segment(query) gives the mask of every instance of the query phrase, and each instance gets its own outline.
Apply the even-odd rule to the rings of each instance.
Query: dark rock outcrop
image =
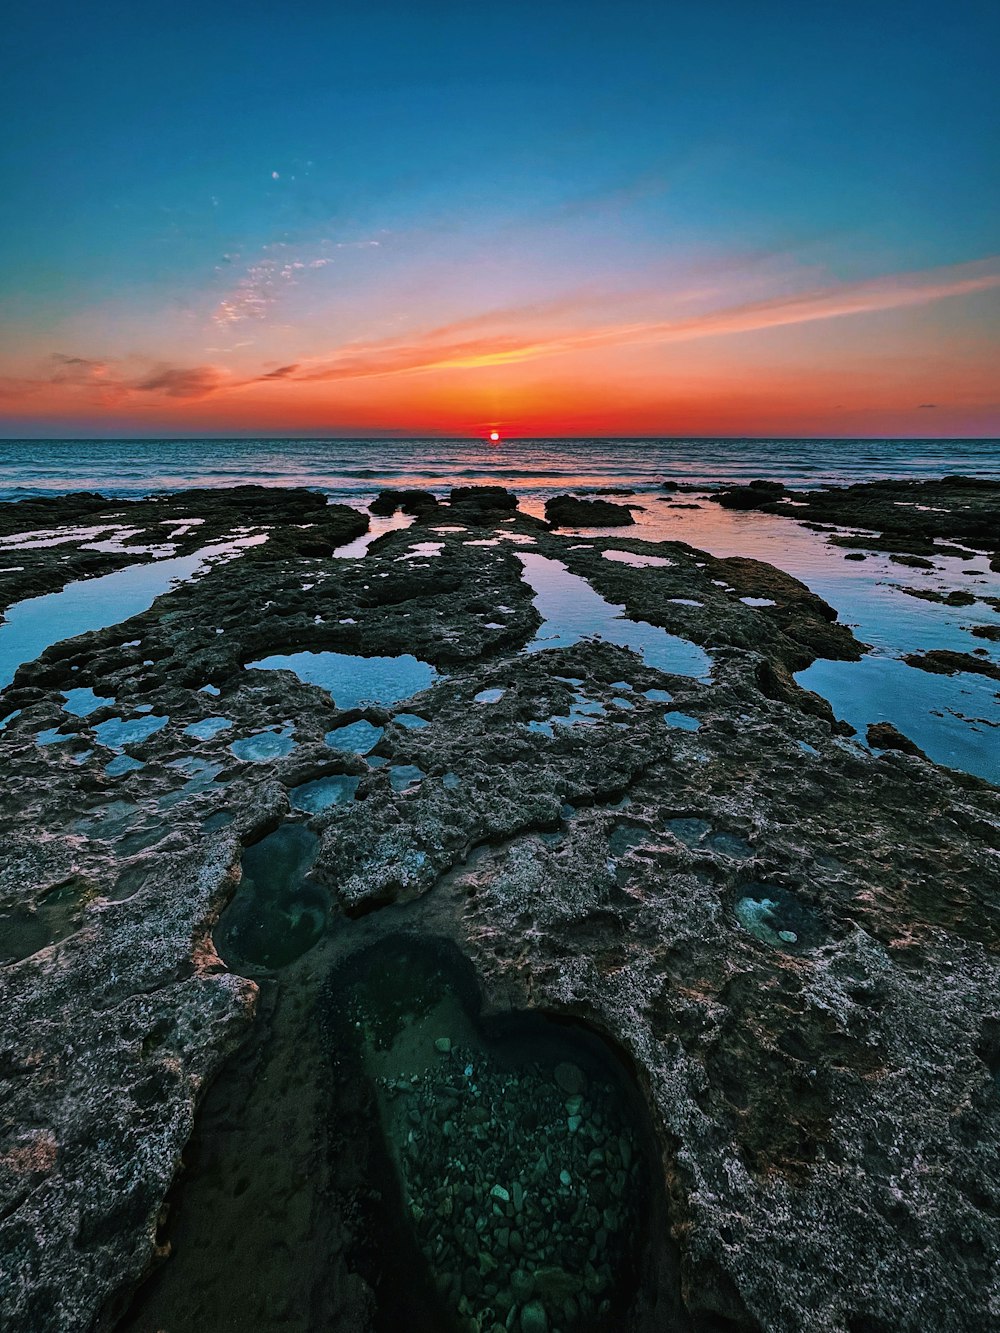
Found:
[[[945,593],[934,589],[914,588],[903,585],[898,590],[908,595],[923,600],[931,601],[954,607],[973,605],[977,599],[974,595],[964,590],[955,589]]]
[[[834,544],[853,544],[875,550],[895,551],[928,557],[945,555],[949,551],[940,545],[940,538],[982,551],[997,553],[1000,540],[1000,482],[990,479],[946,475],[941,480],[911,481],[893,479],[806,491],[788,492],[778,499],[775,510],[801,521],[815,521],[870,530],[853,538],[833,538]],[[959,547],[952,547],[950,554],[961,555]],[[795,501],[794,508],[783,501]]]
[[[773,505],[784,493],[786,488],[783,483],[763,480],[754,480],[746,486],[728,487],[717,492],[710,497],[725,508],[742,510],[765,509]]]
[[[633,525],[635,521],[629,507],[602,500],[585,500],[569,495],[560,495],[546,500],[545,515],[552,527],[604,527]]]
[[[370,513],[380,516],[391,516],[400,510],[404,513],[416,516],[433,511],[438,507],[438,500],[431,492],[415,489],[389,489],[381,491],[368,507]]]
[[[903,660],[909,665],[934,674],[953,674],[957,672],[966,672],[982,675],[995,680],[1000,680],[1000,667],[989,659],[958,651],[937,649],[921,653],[904,654]],[[976,653],[988,651],[976,649]]]
[[[890,723],[884,721],[871,724],[867,727],[866,738],[868,743],[872,748],[886,750],[895,750],[909,755],[927,759],[926,754],[911,740]]]
[[[514,493],[501,486],[466,486],[451,489],[449,498],[451,506],[483,514],[498,513],[505,514],[515,511],[518,507],[518,499]]]

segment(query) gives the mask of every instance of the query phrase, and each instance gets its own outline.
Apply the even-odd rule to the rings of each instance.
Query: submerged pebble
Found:
[[[381,1117],[397,1168],[409,1222],[443,1302],[461,1330],[585,1330],[622,1305],[640,1238],[643,1192],[639,1146],[623,1097],[599,1064],[587,1073],[579,1062],[552,1056],[558,1047],[552,1037],[511,1037],[496,1046],[479,1036],[449,988],[450,975],[405,952],[374,968],[369,962],[345,996],[345,1022],[360,1040],[363,1064],[375,1078]],[[442,1036],[440,1019],[450,1013],[452,1030]]]

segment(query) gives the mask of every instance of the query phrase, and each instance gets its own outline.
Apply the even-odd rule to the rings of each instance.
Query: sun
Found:
[[[492,442],[499,442],[500,438],[499,432],[493,429],[489,434],[489,440]]]

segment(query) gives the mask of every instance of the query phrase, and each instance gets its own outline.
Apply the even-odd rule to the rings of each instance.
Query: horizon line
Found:
[[[598,440],[605,441],[647,441],[691,442],[721,440],[758,442],[772,440],[820,442],[855,441],[890,442],[911,441],[921,443],[939,441],[943,443],[960,442],[1000,443],[1000,435],[931,435],[925,436],[901,435],[807,435],[796,433],[785,434],[773,432],[755,435],[719,434],[696,435],[687,433],[676,435],[627,434],[617,435],[594,433],[579,435],[509,435],[492,442],[486,434],[452,435],[419,435],[402,432],[384,435],[350,434],[216,434],[197,432],[185,435],[127,435],[99,434],[83,436],[55,435],[48,436],[0,435],[0,443],[24,443],[165,442],[221,441],[361,441],[374,443],[410,441],[481,443],[497,448],[510,443],[562,440],[569,442]]]

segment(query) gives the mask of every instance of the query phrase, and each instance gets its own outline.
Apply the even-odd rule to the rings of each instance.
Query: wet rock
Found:
[[[548,1317],[544,1306],[538,1301],[531,1301],[522,1308],[520,1315],[520,1325],[521,1333],[546,1333],[549,1328]]]
[[[933,561],[919,555],[893,553],[889,555],[890,562],[899,564],[910,567],[931,570],[935,568]]]
[[[380,492],[369,506],[369,512],[378,516],[391,516],[400,510],[404,513],[416,516],[429,514],[436,510],[439,502],[431,492],[413,489],[388,489]]]
[[[1000,681],[1000,666],[991,661],[967,653],[950,650],[936,649],[921,653],[913,653],[904,655],[902,660],[911,666],[933,674],[953,674],[957,672],[968,672],[985,676]]]
[[[752,482],[747,486],[732,487],[718,491],[710,497],[722,507],[741,510],[766,509],[774,505],[786,489],[781,483],[758,480]]]
[[[277,488],[249,485],[217,490],[189,490],[137,500],[126,500],[87,493],[40,497],[0,505],[0,535],[8,539],[23,533],[26,542],[5,545],[11,568],[0,570],[0,613],[17,600],[58,591],[70,582],[98,577],[130,565],[149,563],[157,555],[187,555],[205,546],[256,531],[263,538],[266,528],[276,540],[268,556],[283,556],[311,550],[323,555],[367,530],[367,519],[346,506],[328,506],[322,494],[302,488]],[[87,549],[99,543],[112,549]],[[40,532],[40,543],[31,539]]]
[[[859,534],[856,538],[831,537],[832,544],[849,544],[868,549],[930,557],[945,554],[947,549],[934,542],[942,537],[978,549],[995,553],[1000,522],[1000,483],[993,479],[946,476],[939,480],[913,481],[893,479],[788,493],[778,499],[774,512],[783,512],[796,519],[870,529],[876,536]],[[784,505],[783,500],[795,500],[795,507]]]
[[[563,1268],[554,1266],[536,1269],[534,1273],[534,1286],[537,1297],[546,1305],[561,1306],[569,1297],[576,1296],[583,1288],[583,1279],[575,1274],[566,1272]]]
[[[895,750],[907,754],[927,759],[926,754],[912,741],[888,722],[872,723],[867,729],[866,738],[870,747],[886,750]]]
[[[633,1065],[661,1132],[659,1157],[639,1162],[594,1088],[566,1090],[548,1075],[513,1086],[463,1054],[456,1030],[435,1019],[431,1034],[432,1087],[392,1088],[416,1181],[413,1244],[439,1245],[455,1303],[471,1266],[482,1280],[483,1326],[518,1318],[537,1292],[515,1300],[510,1273],[555,1268],[585,1275],[579,1318],[596,1319],[610,1288],[600,1249],[629,1230],[630,1181],[659,1172],[666,1185],[684,1276],[678,1319],[787,1332],[854,1323],[958,1332],[989,1325],[998,1296],[1000,1177],[995,1018],[999,940],[995,897],[996,791],[927,763],[887,762],[841,740],[826,702],[795,687],[791,666],[830,646],[855,653],[849,633],[774,572],[715,561],[678,543],[653,546],[619,537],[614,545],[671,559],[670,567],[629,569],[504,510],[495,548],[463,545],[486,511],[458,504],[440,561],[402,574],[413,533],[389,533],[365,559],[342,563],[303,553],[293,534],[175,591],[134,620],[63,645],[24,667],[0,714],[22,710],[0,733],[7,799],[1,818],[0,910],[7,920],[57,925],[26,958],[0,968],[0,1001],[10,1039],[0,1055],[5,1120],[0,1129],[0,1323],[47,1333],[81,1332],[146,1271],[164,1238],[159,1217],[206,1087],[251,1027],[258,986],[220,959],[212,935],[237,886],[242,847],[266,837],[288,813],[290,790],[335,770],[359,783],[352,803],[293,815],[319,839],[314,888],[368,917],[321,937],[301,962],[301,976],[399,910],[415,930],[448,931],[474,966],[491,1008],[537,1008],[606,1033]],[[180,1245],[157,1282],[162,1293],[191,1252],[225,1244],[263,1271],[289,1249],[286,1295],[308,1310],[314,1273],[332,1270],[301,1221],[316,1142],[338,1135],[316,1209],[349,1249],[354,1219],[375,1190],[353,1145],[379,1121],[357,1081],[301,1063],[291,1049],[276,1076],[246,1079],[243,1100],[265,1108],[240,1160],[257,1161],[242,1227],[233,1209],[242,1166],[214,1197],[197,1246]],[[503,531],[526,537],[632,614],[712,647],[711,680],[665,675],[608,642],[521,653],[540,623]],[[440,674],[410,707],[430,724],[413,732],[389,726],[389,706],[344,707],[288,672],[245,669],[266,653],[303,650],[376,656],[413,652]],[[74,765],[108,717],[148,716],[170,720],[134,747],[139,769],[108,774],[111,753]],[[523,720],[564,714],[582,685],[609,714],[549,738],[529,731]],[[255,765],[234,757],[231,741],[293,724],[296,750]],[[747,840],[753,869],[706,834],[690,846],[668,834],[668,821],[694,818]],[[392,1297],[359,1279],[337,1327],[366,1330]],[[265,1190],[298,1124],[308,1145],[287,1195]],[[324,738],[363,719],[384,730],[369,754],[328,748]],[[192,750],[221,770],[205,788],[161,811],[160,800],[181,790]],[[159,1318],[151,1327],[197,1326],[193,1310],[230,1278],[213,1259],[212,1282],[178,1298],[189,1319]],[[66,718],[65,692],[81,686],[116,700],[114,713]],[[703,721],[690,735],[661,726],[664,693]],[[47,895],[77,875],[91,887],[61,917]],[[420,786],[396,793],[378,759],[425,772]],[[283,523],[322,522],[316,498],[291,502]],[[184,729],[222,713],[234,730],[199,738]],[[625,794],[636,842],[611,844]],[[78,740],[39,747],[38,731],[72,727]],[[241,1102],[233,1099],[216,1142],[223,1153]],[[513,1143],[507,1104],[531,1103]],[[444,1031],[459,1049],[438,1059],[432,1038]],[[777,608],[743,607],[740,595],[773,596]],[[489,708],[471,702],[484,687],[505,691]],[[568,1333],[567,1297],[547,1318]],[[981,511],[987,496],[956,486]],[[262,502],[253,519],[280,526]],[[628,685],[632,711],[612,707]],[[330,1125],[330,1087],[343,1098]]]
[[[553,1075],[555,1082],[562,1091],[570,1096],[581,1095],[586,1091],[587,1083],[586,1074],[576,1065],[569,1062],[562,1062],[556,1066]]]
[[[517,495],[501,486],[468,486],[452,488],[449,498],[451,506],[480,514],[498,513],[503,514],[516,510],[518,506]]]
[[[974,595],[963,590],[952,590],[946,593],[934,589],[912,588],[901,584],[897,589],[909,596],[950,606],[969,606],[974,604],[977,599]]]
[[[633,525],[635,521],[629,507],[602,500],[584,500],[568,495],[560,495],[547,500],[545,506],[545,517],[553,527],[604,527]]]
[[[527,1304],[533,1296],[535,1288],[535,1280],[532,1274],[522,1269],[516,1269],[511,1273],[510,1284],[515,1300],[520,1304]]]

